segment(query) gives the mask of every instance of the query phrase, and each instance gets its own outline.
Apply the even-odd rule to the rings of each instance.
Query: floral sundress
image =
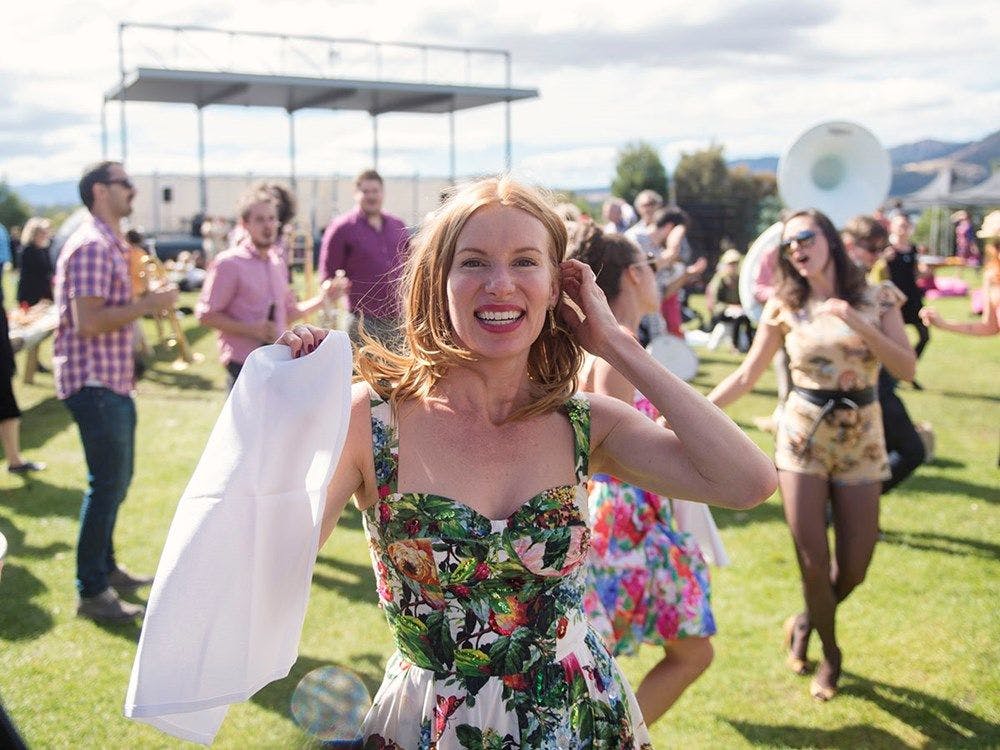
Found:
[[[633,693],[598,634],[589,626],[582,606],[590,535],[581,503],[586,501],[584,485],[589,453],[589,401],[577,396],[563,406],[574,432],[577,484],[550,488],[525,501],[508,519],[492,520],[459,501],[432,494],[397,492],[398,438],[388,403],[372,400],[373,445],[379,501],[362,513],[381,604],[397,645],[361,731],[364,749],[509,750],[516,748],[650,748],[650,740]]]
[[[589,501],[592,527],[590,579],[584,607],[594,627],[616,655],[633,654],[641,644],[665,645],[669,641],[689,637],[706,637],[716,634],[716,625],[711,607],[709,570],[698,544],[690,534],[679,531],[673,519],[669,499],[604,474],[595,474],[591,479]],[[654,421],[659,415],[652,403],[636,390],[634,406]]]

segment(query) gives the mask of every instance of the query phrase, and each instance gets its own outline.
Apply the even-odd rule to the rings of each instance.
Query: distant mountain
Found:
[[[956,151],[974,144],[968,142],[960,143],[946,142],[929,139],[910,144],[903,144],[889,149],[892,166],[897,167],[907,164],[953,156]]]
[[[35,209],[58,205],[75,205],[80,203],[77,181],[59,181],[61,182],[16,184],[11,186],[21,197]]]
[[[965,145],[964,147],[950,154],[950,158],[962,162],[979,165],[985,168],[989,174],[993,164],[1000,162],[1000,129],[979,141]]]

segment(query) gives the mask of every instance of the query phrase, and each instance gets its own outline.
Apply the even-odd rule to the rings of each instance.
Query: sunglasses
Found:
[[[644,259],[636,262],[630,265],[648,265],[651,270],[655,273],[657,272],[657,255],[652,252],[646,252]]]
[[[128,190],[134,189],[134,183],[130,179],[126,178],[120,178],[116,179],[110,179],[101,181],[101,184],[105,184],[109,185],[114,184],[119,185],[123,187]]]
[[[884,249],[885,245],[880,245],[874,246],[865,242],[855,241],[854,245],[859,248],[871,254],[878,254]]]
[[[782,240],[779,245],[780,250],[782,254],[787,254],[793,243],[797,244],[800,248],[807,249],[812,245],[816,238],[816,232],[812,230],[803,230],[792,237]]]

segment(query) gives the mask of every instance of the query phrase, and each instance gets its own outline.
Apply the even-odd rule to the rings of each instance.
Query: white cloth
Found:
[[[673,516],[679,530],[692,534],[707,561],[719,567],[727,566],[730,562],[710,509],[708,505],[698,502],[674,499],[671,501]]]
[[[245,700],[269,682],[286,676],[296,660],[317,551],[326,490],[345,442],[350,413],[351,349],[345,333],[330,333],[314,353],[293,361],[286,346],[266,346],[251,353],[215,425],[202,456],[175,512],[153,584],[124,708],[124,715],[150,724],[176,737],[207,744],[212,742],[230,704]]]

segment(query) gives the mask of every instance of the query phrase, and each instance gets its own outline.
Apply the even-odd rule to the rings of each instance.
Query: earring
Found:
[[[557,325],[554,310],[554,306],[548,309],[550,335],[555,336],[557,332]]]

